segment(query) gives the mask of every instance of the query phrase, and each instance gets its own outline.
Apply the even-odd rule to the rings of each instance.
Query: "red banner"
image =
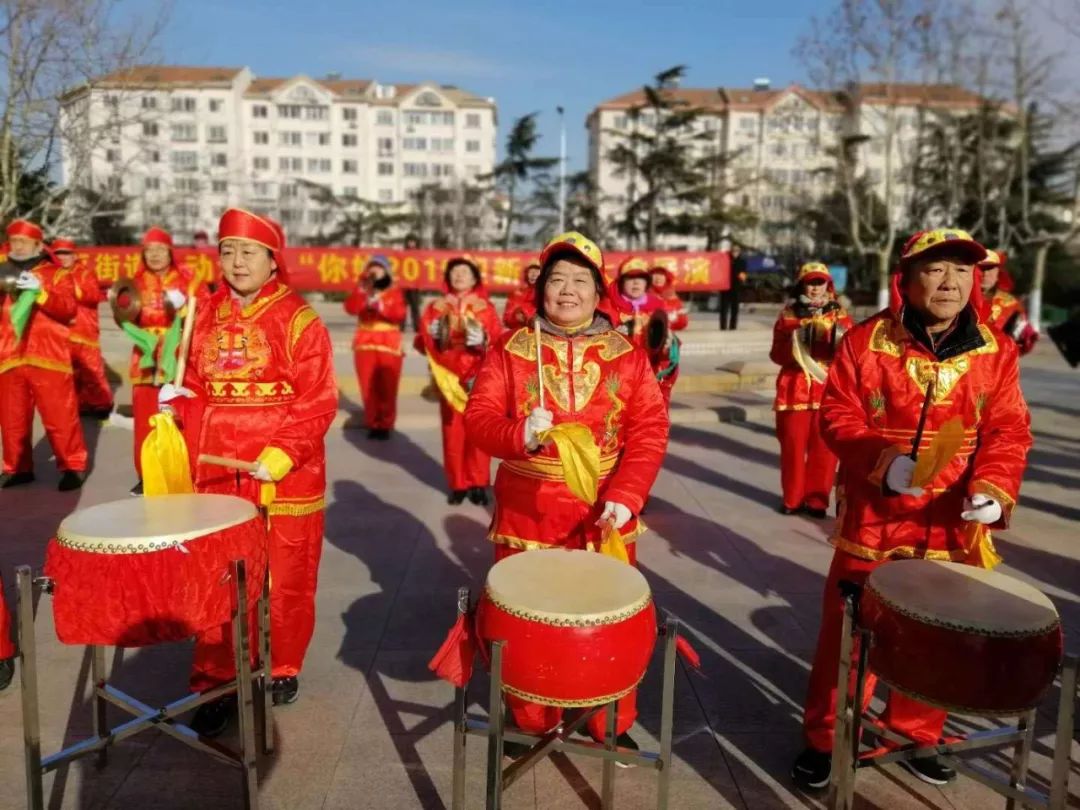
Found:
[[[397,283],[406,288],[437,290],[442,288],[444,267],[447,260],[463,254],[459,251],[441,250],[386,250],[367,248],[298,247],[286,249],[289,284],[300,291],[344,291],[352,289],[372,256],[380,253],[388,258]],[[725,252],[673,252],[642,253],[612,252],[604,255],[609,274],[613,274],[621,262],[632,255],[643,259],[651,266],[664,266],[673,272],[679,291],[724,291],[730,287],[730,256]],[[495,292],[510,290],[519,284],[525,267],[537,254],[526,252],[474,251],[469,254],[480,267],[488,287]],[[79,250],[80,259],[93,269],[104,286],[131,277],[139,266],[140,248],[136,246],[117,247],[86,247]],[[219,273],[216,251],[212,249],[177,248],[174,252],[177,263],[187,267],[202,280],[215,279]]]

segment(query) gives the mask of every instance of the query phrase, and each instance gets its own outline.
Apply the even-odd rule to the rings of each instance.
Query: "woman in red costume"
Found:
[[[166,230],[155,227],[149,229],[143,237],[141,263],[132,280],[139,302],[139,312],[133,324],[136,329],[129,333],[137,341],[133,347],[129,370],[132,387],[132,406],[134,425],[134,462],[138,480],[131,490],[132,495],[142,495],[141,447],[151,429],[149,420],[157,411],[159,389],[166,381],[165,337],[190,295],[205,295],[205,291],[198,288],[192,274],[174,263],[172,237]],[[175,353],[168,363],[174,362]]]
[[[107,418],[113,407],[113,396],[105,372],[105,367],[100,346],[100,328],[98,307],[105,299],[96,275],[86,264],[77,260],[75,243],[67,239],[54,239],[50,246],[60,266],[71,271],[73,276],[77,306],[76,317],[71,327],[70,341],[75,383],[80,412],[101,419]]]
[[[298,695],[298,677],[314,627],[317,574],[323,539],[326,478],[325,436],[338,410],[330,335],[312,308],[283,282],[285,237],[277,223],[243,210],[228,209],[219,223],[219,254],[224,284],[198,310],[183,389],[167,383],[160,391],[161,404],[178,412],[192,459],[203,453],[258,462],[258,470],[249,476],[216,465],[192,464],[196,492],[234,494],[268,506],[273,694],[274,703],[292,703]],[[192,691],[203,691],[232,678],[234,666],[227,628],[220,628],[197,637],[191,681]],[[201,705],[192,726],[212,737],[224,730],[235,702],[225,699]]]
[[[803,512],[818,519],[826,517],[836,471],[837,459],[824,441],[820,425],[819,410],[826,374],[842,335],[853,325],[850,317],[837,301],[831,276],[825,264],[814,262],[802,265],[796,278],[795,301],[782,310],[775,324],[770,359],[782,367],[777,377],[775,405],[777,434],[781,451],[781,479],[783,496],[780,512],[787,515]]]
[[[508,295],[503,316],[503,323],[506,328],[513,329],[529,325],[536,314],[535,297],[535,284],[540,272],[540,265],[536,262],[530,262],[526,267],[523,274],[524,284],[515,289]]]
[[[1012,294],[1014,282],[1006,267],[1006,253],[998,251],[988,250],[986,259],[979,264],[983,279],[981,287],[984,300],[984,321],[1000,331],[1016,343],[1022,357],[1032,351],[1039,337],[1039,333],[1029,322],[1022,302]]]
[[[822,622],[810,678],[804,717],[805,751],[798,757],[791,775],[803,789],[824,789],[830,778],[843,605],[839,584],[842,580],[861,585],[873,569],[894,559],[915,558],[979,563],[979,549],[988,550],[988,529],[1007,527],[1017,499],[1031,441],[1029,414],[1019,384],[1018,354],[1015,345],[981,321],[982,304],[977,265],[987,251],[963,231],[943,229],[918,233],[905,244],[893,283],[891,307],[852,328],[843,340],[829,374],[820,410],[825,439],[841,461],[840,514],[832,541],[836,549],[823,594]],[[886,726],[922,745],[938,743],[947,714],[897,692],[891,692],[882,719]],[[915,485],[912,447],[925,403],[926,420],[919,447],[925,451],[942,426],[959,417],[965,437],[960,449],[931,480]],[[937,785],[950,781],[956,773],[933,757],[901,763],[922,781]],[[865,698],[872,698],[872,681]]]
[[[610,285],[606,299],[601,303],[601,309],[619,332],[627,336],[635,346],[644,350],[646,346],[647,327],[654,312],[666,311],[666,303],[650,291],[651,278],[649,269],[642,259],[632,257],[625,260],[620,266],[617,278]]]
[[[398,392],[403,363],[402,330],[406,317],[406,302],[401,292],[393,283],[389,262],[385,256],[375,254],[368,263],[357,288],[345,302],[345,311],[359,319],[353,343],[355,364],[364,410],[369,439],[388,440],[395,424]]]
[[[603,526],[611,525],[626,542],[631,564],[635,559],[633,540],[645,529],[637,518],[663,462],[670,424],[659,387],[645,355],[612,328],[609,318],[597,309],[604,294],[602,275],[603,258],[595,243],[578,233],[570,232],[554,238],[543,250],[537,294],[545,399],[541,408],[537,375],[537,344],[534,330],[523,326],[504,335],[484,362],[473,389],[465,417],[469,438],[487,453],[502,459],[495,483],[496,508],[489,533],[497,560],[526,549],[584,549],[600,542]],[[600,480],[596,504],[586,503],[569,489],[555,446],[538,440],[542,431],[566,421],[588,426],[600,452]],[[560,722],[561,710],[506,696],[518,726],[529,732],[544,733]],[[621,747],[636,747],[627,733],[636,715],[634,692],[619,702],[617,730]],[[590,720],[589,731],[596,740],[603,739],[604,723],[602,712]]]
[[[652,361],[662,391],[669,408],[671,394],[679,373],[679,366],[678,362],[680,342],[674,333],[685,330],[689,323],[688,311],[676,292],[674,276],[671,271],[664,267],[658,266],[651,269],[651,289],[663,301],[668,318],[668,344]]]
[[[466,436],[464,412],[468,394],[484,356],[502,331],[496,311],[486,296],[479,268],[470,257],[458,257],[447,261],[444,277],[447,294],[427,306],[421,320],[421,333],[418,337],[418,348],[427,355],[440,396],[443,446],[443,463],[449,487],[448,504],[461,504],[467,497],[473,504],[488,504],[487,488],[490,482],[490,456]]]

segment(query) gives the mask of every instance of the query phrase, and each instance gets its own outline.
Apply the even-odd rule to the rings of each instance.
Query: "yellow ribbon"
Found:
[[[599,552],[603,555],[608,556],[625,563],[630,564],[629,556],[621,534],[612,523],[608,523],[602,534]]]
[[[469,396],[462,386],[458,376],[439,364],[429,355],[428,360],[431,373],[436,385],[443,397],[452,408],[459,413],[464,412]]]
[[[994,568],[1004,560],[996,551],[989,529],[983,524],[974,521],[967,524],[966,531],[965,546],[967,553],[966,563],[978,567],[990,570]]]
[[[912,487],[927,488],[949,464],[960,450],[965,440],[965,432],[962,418],[958,416],[947,420],[934,437],[925,451],[919,452],[912,478]]]
[[[561,423],[547,430],[540,432],[537,437],[541,444],[549,440],[554,442],[568,487],[573,494],[585,503],[592,505],[597,502],[600,471],[600,454],[591,430],[586,425],[579,423]]]
[[[143,444],[140,453],[144,492],[144,496],[193,493],[193,489],[188,452],[183,437],[170,413],[160,413],[150,416],[151,430]]]

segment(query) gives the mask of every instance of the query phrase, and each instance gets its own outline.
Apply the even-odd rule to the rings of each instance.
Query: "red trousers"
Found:
[[[395,426],[398,391],[402,368],[403,358],[399,352],[367,350],[359,350],[354,353],[355,366],[365,413],[366,427],[370,429],[380,429],[391,430]]]
[[[71,343],[71,353],[77,397],[80,410],[100,411],[111,410],[113,406],[113,395],[106,376],[104,363],[100,347],[77,343]]]
[[[23,365],[15,367],[0,374],[0,431],[3,449],[3,469],[4,473],[33,472],[32,447],[33,417],[36,406],[60,470],[82,472],[87,469],[88,457],[78,412],[78,407],[72,374]]]
[[[781,479],[783,495],[783,505],[789,509],[797,509],[803,506],[814,509],[828,509],[836,472],[837,460],[826,444],[820,431],[818,410],[776,411],[777,435],[780,443],[781,457]]]
[[[17,651],[11,637],[11,628],[12,622],[4,594],[2,580],[0,580],[0,660],[5,660],[14,656]]]
[[[159,388],[153,385],[135,384],[132,387],[132,408],[134,424],[134,466],[140,481],[142,477],[141,466],[141,447],[151,430],[150,417],[158,413],[158,400]]]
[[[464,490],[474,487],[487,487],[490,482],[490,457],[467,441],[463,414],[459,413],[440,398],[440,407],[442,423],[443,455],[443,465],[450,490]]]
[[[531,702],[507,693],[504,696],[516,724],[522,731],[532,734],[543,734],[555,727],[561,722],[564,709]],[[620,735],[628,731],[633,725],[637,717],[636,702],[636,688],[618,701],[616,715],[616,734]],[[606,734],[606,708],[593,716],[587,723],[588,733],[598,742],[603,742]],[[503,544],[496,544],[494,548],[495,552],[495,562],[522,551]],[[636,544],[628,544],[626,548],[631,565],[636,565]]]
[[[299,675],[314,630],[316,585],[323,540],[324,512],[295,517],[280,515],[270,516],[269,554],[271,625],[271,661],[273,678]],[[192,691],[202,691],[233,679],[235,672],[231,625],[224,626],[197,635],[190,684]],[[253,659],[257,651],[254,604],[251,618]]]
[[[822,620],[810,678],[804,713],[804,734],[808,747],[821,752],[831,752],[836,719],[836,698],[844,605],[838,585],[842,579],[861,585],[874,569],[885,562],[864,560],[842,552],[835,552],[823,594]],[[896,691],[890,691],[882,720],[887,727],[921,744],[932,744],[939,740],[947,715],[945,711],[926,705]],[[868,673],[865,684],[863,712],[868,708],[877,678]],[[853,667],[850,688],[853,692],[856,671]],[[853,660],[859,651],[853,648]]]

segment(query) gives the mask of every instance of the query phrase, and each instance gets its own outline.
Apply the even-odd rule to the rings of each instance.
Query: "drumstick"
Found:
[[[539,321],[539,316],[534,321],[534,329],[537,357],[538,390],[539,394],[539,405],[540,409],[544,409],[544,396],[543,367],[541,353],[542,342],[541,335],[541,329]]]
[[[259,463],[208,454],[200,454],[197,461],[202,464],[209,464],[239,470],[246,472],[256,472],[259,468]]]
[[[935,383],[935,379],[933,377],[928,381],[926,395],[913,440],[910,457],[914,462],[918,457],[918,453],[924,431],[930,405],[934,397]]]
[[[182,387],[195,320],[196,308],[196,297],[193,290],[189,288],[188,302],[178,354],[175,380],[174,384]]]

